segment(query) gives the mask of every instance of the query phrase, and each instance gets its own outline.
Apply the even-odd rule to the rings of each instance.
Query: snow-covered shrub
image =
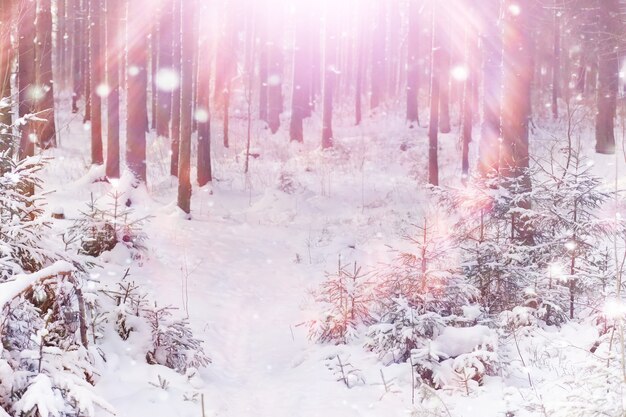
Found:
[[[338,355],[333,355],[326,358],[326,367],[332,372],[339,382],[342,382],[348,389],[358,385],[364,385],[366,381],[361,371],[353,366],[349,361],[349,357],[346,359],[337,354]]]
[[[175,318],[172,313],[173,307],[158,307],[144,309],[144,314],[150,325],[152,338],[152,345],[153,349],[148,352],[146,357],[149,363],[164,365],[181,373],[185,373],[191,368],[199,368],[210,364],[210,359],[206,355],[202,346],[202,341],[194,337],[187,320]]]
[[[133,210],[123,203],[123,195],[117,192],[112,192],[109,196],[112,201],[102,209],[92,195],[90,201],[87,205],[88,210],[82,213],[81,217],[75,221],[69,231],[67,241],[79,243],[79,252],[87,255],[96,257],[107,251],[112,250],[119,242],[138,253],[146,249],[144,245],[146,237],[141,229],[147,218],[138,218],[134,216]]]
[[[293,173],[289,171],[281,170],[279,175],[278,180],[277,188],[281,191],[287,194],[293,194],[297,191],[302,187],[298,182]]]
[[[77,336],[78,331],[83,330],[84,320],[81,315],[79,288],[70,271],[59,273],[55,270],[46,275],[45,270],[29,276],[21,276],[18,280],[31,280],[33,284],[25,287],[0,308],[0,405],[10,416],[40,415],[77,416],[94,416],[96,406],[112,412],[112,407],[94,393],[92,386],[96,381],[96,373],[89,353],[82,337]]]
[[[470,353],[465,353],[455,357],[452,365],[453,369],[462,388],[466,395],[469,395],[471,391],[483,383],[483,378],[487,375],[493,375],[497,367],[498,358],[490,346],[482,346]]]
[[[469,305],[477,295],[475,287],[466,284],[455,266],[452,248],[453,241],[446,236],[445,225],[431,220],[425,220],[422,226],[414,226],[404,239],[409,243],[407,248],[400,251],[393,262],[379,271],[377,280],[375,304],[372,308],[376,321],[368,330],[367,348],[377,353],[384,362],[402,362],[408,360],[413,349],[420,349],[427,345],[447,325],[453,325],[459,316],[463,316],[463,307]]]
[[[44,159],[27,158],[17,162],[6,153],[0,155],[0,165],[3,169],[0,173],[0,282],[5,281],[14,274],[37,271],[51,261],[58,258],[57,254],[45,246],[43,236],[50,224],[43,217],[42,203],[40,197],[35,193],[41,182],[39,174],[45,163]]]
[[[370,274],[364,272],[356,263],[350,268],[340,263],[336,274],[327,274],[327,278],[316,295],[316,301],[321,304],[322,311],[320,318],[309,322],[309,337],[319,342],[346,343],[355,337],[358,326],[369,323],[371,298],[370,289]]]

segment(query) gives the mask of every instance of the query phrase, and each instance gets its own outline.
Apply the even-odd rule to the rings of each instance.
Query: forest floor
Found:
[[[435,209],[423,196],[426,168],[426,130],[406,128],[401,120],[381,117],[358,128],[337,129],[336,149],[332,152],[320,152],[317,133],[304,144],[290,144],[284,135],[269,137],[263,129],[254,128],[253,148],[261,157],[252,159],[248,176],[243,173],[244,131],[235,129],[230,150],[213,140],[214,184],[193,192],[191,221],[184,218],[175,205],[176,182],[168,173],[168,142],[150,137],[148,145],[148,188],[135,190],[131,197],[137,216],[152,216],[146,226],[148,252],[140,260],[130,260],[126,252],[116,250],[102,257],[104,267],[93,272],[102,280],[119,278],[129,267],[132,280],[149,288],[161,305],[172,304],[189,320],[213,362],[196,377],[189,379],[163,367],[146,364],[141,346],[128,347],[112,340],[102,347],[107,358],[97,389],[117,410],[120,417],[150,416],[289,417],[322,417],[379,416],[434,415],[473,416],[498,416],[536,400],[529,382],[548,385],[552,376],[567,371],[557,365],[562,358],[592,344],[596,336],[592,328],[572,323],[556,334],[540,333],[520,349],[518,372],[491,378],[478,392],[442,391],[422,406],[412,406],[410,365],[383,366],[374,355],[364,351],[358,343],[346,346],[319,346],[308,340],[306,322],[316,314],[311,293],[324,278],[326,271],[336,271],[339,256],[342,263],[357,261],[369,269],[389,260],[406,227]],[[54,230],[61,233],[91,198],[125,185],[92,181],[103,173],[89,166],[89,133],[78,118],[62,113],[59,122],[62,139],[60,148],[49,152],[58,161],[46,167],[44,187],[49,211],[61,207],[69,220],[55,222]],[[455,133],[441,136],[442,184],[457,186],[460,182],[460,154]],[[349,390],[327,366],[337,354],[351,364],[365,382]],[[615,157],[597,156],[609,187],[615,183]],[[554,140],[537,132],[533,146],[547,148]],[[169,381],[168,388],[158,387],[159,376]],[[201,411],[200,393],[204,398],[204,415]],[[386,393],[382,377],[391,385]]]

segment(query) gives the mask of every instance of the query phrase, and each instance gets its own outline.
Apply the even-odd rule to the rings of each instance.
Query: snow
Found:
[[[75,270],[73,265],[66,261],[58,261],[53,264],[34,273],[30,274],[19,274],[14,276],[12,281],[4,283],[0,283],[0,306],[4,306],[21,293],[33,285],[42,280],[64,273],[70,273]]]
[[[471,352],[476,348],[484,344],[494,344],[495,336],[494,331],[485,326],[480,325],[476,326],[463,328],[447,327],[443,330],[442,334],[435,338],[433,342],[433,348],[437,351],[444,353],[449,357],[454,358],[462,354]]]

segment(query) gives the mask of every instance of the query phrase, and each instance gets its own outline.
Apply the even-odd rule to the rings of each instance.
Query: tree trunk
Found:
[[[181,124],[180,143],[178,183],[178,207],[186,213],[190,213],[190,203],[192,191],[190,179],[191,152],[192,119],[193,105],[192,107],[193,95],[193,65],[194,43],[194,31],[189,29],[192,27],[194,19],[194,9],[191,2],[183,0],[176,0],[181,2],[182,28],[189,28],[181,30],[181,52]]]
[[[10,156],[13,150],[13,139],[11,133],[12,118],[11,113],[11,64],[12,60],[11,29],[11,0],[0,0],[0,153],[9,151]]]
[[[51,0],[39,0],[37,16],[37,69],[36,73],[38,87],[42,90],[40,98],[37,103],[38,117],[46,120],[39,122],[37,133],[39,144],[42,149],[47,149],[52,147],[56,147],[56,134],[54,100],[54,90],[52,64],[52,25]]]
[[[196,117],[198,133],[198,149],[197,178],[199,186],[201,187],[212,181],[211,152],[210,111],[210,68],[211,60],[209,46],[209,35],[205,32],[201,32],[198,53],[198,68],[197,79],[198,87],[197,106]]]
[[[131,23],[134,16],[140,16],[145,13],[144,4],[138,1],[130,0],[127,4],[126,26],[127,38],[127,107],[126,130],[126,161],[129,169],[138,181],[146,183],[146,137],[147,105],[147,92],[148,82],[147,78],[148,50],[147,33],[144,26]]]
[[[484,7],[480,7],[482,24],[481,40],[483,47],[482,65],[483,99],[482,103],[483,117],[479,147],[479,171],[486,176],[495,174],[499,171],[500,135],[500,125],[502,53],[501,34],[498,28],[499,13],[501,0],[488,0]]]
[[[410,126],[419,125],[418,100],[419,86],[419,39],[420,35],[419,24],[419,0],[409,0],[408,32],[407,53],[407,68],[406,66],[407,78],[406,97],[407,101],[406,106],[406,119]]]
[[[101,46],[101,17],[102,5],[101,0],[89,0],[89,58],[90,76],[89,85],[91,110],[90,115],[91,125],[91,154],[92,164],[98,165],[102,165],[104,161],[103,152],[102,123],[101,112],[102,104],[101,91],[99,87],[102,85],[102,65],[104,61]]]
[[[216,61],[215,89],[214,91],[215,97],[218,107],[222,109],[223,113],[223,141],[224,147],[229,148],[229,114],[231,91],[231,81],[236,73],[236,56],[237,34],[235,19],[237,15],[235,8],[236,2],[229,2],[223,5],[223,17],[224,22],[217,50]]]
[[[474,65],[477,46],[477,39],[475,31],[472,26],[465,27],[465,57],[464,61],[468,71],[466,79],[464,80],[462,102],[461,106],[462,110],[460,136],[460,140],[462,147],[462,178],[465,182],[469,175],[469,145],[472,140],[473,118],[473,97],[476,65]],[[473,16],[473,9],[471,3],[464,2],[469,17]]]
[[[293,62],[293,74],[291,112],[290,131],[290,140],[293,141],[303,142],[303,119],[311,115],[311,111],[312,65],[312,41],[310,38],[311,34],[307,29],[307,23],[309,18],[304,7],[296,9],[295,21],[295,40]]]
[[[560,83],[559,83],[561,75],[560,72],[560,57],[561,53],[560,36],[561,27],[560,26],[560,11],[557,7],[557,0],[555,0],[554,20],[553,46],[552,79],[552,101],[551,106],[553,119],[557,120],[559,116],[558,101]]]
[[[280,126],[280,115],[283,110],[283,99],[282,90],[283,68],[282,39],[283,32],[279,22],[274,22],[269,29],[270,37],[270,44],[268,50],[268,57],[269,61],[268,70],[268,85],[267,89],[268,99],[267,116],[268,125],[272,134],[276,133]]]
[[[357,45],[357,56],[355,88],[355,125],[359,125],[362,120],[362,100],[364,80],[365,75],[366,45],[365,39],[366,35],[365,29],[366,25],[365,20],[365,10],[360,10],[358,14]]]
[[[34,112],[36,104],[34,98],[36,92],[34,89],[36,80],[35,67],[35,50],[34,46],[36,30],[35,26],[36,10],[36,2],[33,0],[20,0],[18,7],[18,18],[20,23],[17,27],[18,31],[18,87],[19,95],[18,99],[19,107],[19,117],[21,118]],[[19,150],[19,158],[22,159],[34,155],[34,145],[36,141],[34,125],[32,121],[28,121],[21,129],[21,134]]]
[[[596,152],[603,154],[614,154],[615,147],[614,121],[616,116],[617,94],[619,79],[618,37],[620,32],[619,11],[619,0],[599,0],[598,9],[599,18],[598,41],[599,54],[598,65],[597,106],[596,123]]]
[[[451,41],[450,25],[449,22],[444,23],[444,19],[438,19],[437,23],[438,27],[436,30],[438,30],[440,55],[439,64],[436,69],[439,74],[439,129],[441,133],[451,133],[449,105],[450,107],[450,79],[452,42]]]
[[[172,62],[173,58],[172,54],[173,42],[173,2],[164,2],[161,7],[159,17],[158,42],[158,61],[157,80],[161,77],[165,78],[170,71],[174,72]],[[157,82],[157,96],[156,131],[158,137],[170,137],[169,125],[172,111],[172,94],[173,86],[167,85],[160,85]],[[164,79],[162,84],[166,84]]]
[[[72,86],[73,90],[72,97],[72,113],[76,114],[79,110],[78,105],[78,100],[81,98],[82,94],[84,80],[83,79],[83,66],[84,62],[83,55],[83,49],[82,45],[84,21],[83,10],[81,6],[81,0],[73,0],[72,9],[73,22],[72,39]]]
[[[335,19],[331,12],[327,11],[325,18],[325,25],[324,66],[323,105],[322,148],[329,148],[333,146],[333,131],[332,127],[333,107],[333,96],[335,92],[336,82],[338,70],[337,66],[339,38],[337,35]]]
[[[178,175],[180,130],[181,122],[181,93],[180,88],[176,88],[172,93],[171,118],[171,146],[170,173],[173,177]],[[172,66],[176,75],[181,73],[181,0],[173,0],[172,27]]]
[[[385,92],[386,72],[386,25],[386,7],[385,2],[377,2],[377,19],[372,30],[372,54],[371,87],[371,96],[370,105],[371,109],[375,109],[382,103]]]
[[[428,136],[429,137],[428,158],[428,182],[435,186],[439,184],[438,171],[438,145],[440,85],[439,70],[442,59],[442,52],[440,44],[439,22],[439,12],[437,4],[432,4],[432,24],[431,28],[432,34],[431,63],[430,75],[431,79],[430,106],[430,112]]]
[[[123,44],[120,40],[121,26],[120,16],[121,6],[121,0],[106,0],[106,47],[107,51],[106,60],[106,66],[107,84],[109,88],[109,93],[107,97],[107,143],[106,174],[107,178],[119,178],[120,174],[120,146],[119,142],[120,128],[119,112],[120,90],[119,69],[120,71],[119,58]]]

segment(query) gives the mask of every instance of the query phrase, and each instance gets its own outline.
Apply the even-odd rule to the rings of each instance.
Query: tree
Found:
[[[438,142],[439,120],[440,104],[439,106],[440,92],[440,83],[439,70],[442,58],[442,54],[438,20],[439,20],[439,9],[437,4],[432,4],[432,23],[431,27],[432,33],[431,66],[430,76],[431,80],[430,107],[430,111],[428,135],[428,182],[433,185],[439,185],[438,172]]]
[[[190,214],[190,202],[192,192],[190,178],[192,121],[193,79],[194,34],[191,29],[194,21],[194,9],[191,2],[183,0],[174,0],[181,2],[181,20],[183,24],[181,32],[181,104],[181,110],[179,168],[178,176],[179,180],[178,187],[178,207],[186,213]]]
[[[386,32],[387,26],[386,22],[387,16],[387,10],[385,2],[377,2],[377,19],[373,26],[371,34],[372,38],[372,46],[371,50],[372,54],[371,85],[371,94],[370,105],[371,109],[376,109],[381,103],[385,95],[386,75]]]
[[[269,28],[269,41],[267,57],[269,62],[268,65],[267,91],[267,98],[268,102],[267,109],[267,121],[271,132],[276,133],[280,126],[280,115],[283,110],[283,100],[282,89],[283,69],[282,36],[281,18],[272,23]]]
[[[171,110],[171,120],[170,131],[171,145],[170,168],[170,174],[173,176],[178,176],[179,151],[181,116],[181,96],[180,88],[176,87],[171,96],[172,101]],[[177,0],[173,0],[172,25],[172,66],[175,74],[180,78],[181,68],[181,40],[180,36],[181,28],[181,2]]]
[[[200,35],[198,52],[197,87],[197,109],[195,113],[195,120],[197,121],[198,139],[198,151],[197,174],[198,185],[201,187],[212,181],[211,150],[210,95],[210,64],[211,60],[209,46],[209,36],[205,31],[201,31]]]
[[[619,48],[618,38],[620,33],[620,7],[618,0],[603,0],[598,3],[598,71],[597,105],[596,122],[596,152],[603,154],[613,154],[615,150],[614,120],[616,115],[619,66],[618,52]]]
[[[40,122],[37,131],[37,135],[40,147],[46,149],[56,146],[56,135],[54,101],[54,90],[52,66],[52,25],[51,0],[39,0],[37,12],[36,28],[37,34],[37,50],[36,48],[37,61],[36,76],[38,89],[41,89],[41,96],[37,102],[37,109],[38,117],[46,120]]]
[[[0,153],[12,149],[12,140],[10,128],[12,124],[12,118],[10,109],[11,97],[11,73],[12,63],[11,30],[11,4],[10,0],[0,0]]]
[[[73,18],[73,28],[71,32],[73,40],[72,45],[72,90],[72,113],[79,113],[78,101],[82,95],[83,85],[84,82],[83,77],[84,73],[83,68],[84,61],[83,56],[84,51],[83,44],[79,39],[83,39],[84,27],[83,10],[81,0],[72,0],[73,2],[70,10]]]
[[[19,117],[23,118],[35,111],[38,92],[35,87],[36,77],[35,70],[35,50],[34,43],[36,31],[35,25],[36,9],[36,4],[35,0],[20,0],[18,4],[18,19],[20,23],[18,26],[18,65]],[[34,129],[32,121],[28,121],[21,129],[21,136],[19,150],[19,158],[22,159],[34,155],[34,145],[37,140],[35,136]]]
[[[142,2],[130,1],[127,4],[126,24],[127,40],[127,106],[126,129],[126,159],[127,165],[138,181],[146,182],[146,138],[147,106],[147,73],[148,51],[147,34],[143,25],[133,23],[133,17],[142,16],[145,12]]]
[[[120,174],[120,146],[119,142],[120,128],[119,112],[120,90],[119,71],[120,73],[119,57],[121,53],[121,45],[119,33],[121,28],[120,14],[123,3],[119,0],[106,0],[106,75],[107,85],[109,90],[107,98],[107,143],[106,174],[107,178],[119,178]]]
[[[419,38],[420,34],[419,25],[419,4],[418,0],[409,0],[408,30],[407,53],[407,62],[406,75],[407,79],[406,94],[406,119],[410,126],[414,124],[419,125],[418,100],[419,86]]]
[[[338,70],[337,65],[339,38],[337,35],[336,22],[332,12],[328,10],[326,12],[325,26],[324,67],[323,104],[322,148],[328,148],[333,146],[333,130],[332,126],[333,108],[333,97],[335,93],[336,84],[336,80],[338,76]]]
[[[100,165],[104,164],[102,129],[102,100],[101,96],[106,88],[103,84],[103,73],[102,66],[104,62],[101,45],[102,31],[101,33],[102,21],[102,0],[89,0],[89,78],[90,110],[91,154],[92,164],[96,165]]]
[[[500,134],[501,71],[502,59],[501,35],[498,29],[498,23],[500,4],[500,0],[488,0],[476,7],[481,19],[481,23],[482,65],[483,95],[482,106],[483,119],[481,129],[481,136],[479,146],[479,170],[482,175],[492,175],[499,170]]]
[[[303,126],[303,120],[311,115],[312,73],[312,41],[308,23],[310,18],[307,13],[309,11],[307,3],[299,3],[295,11],[295,33],[293,59],[293,74],[290,129],[290,140],[293,141],[303,142],[304,137]]]
[[[236,20],[237,12],[236,8],[237,2],[228,2],[223,5],[223,11],[224,16],[218,45],[216,55],[216,63],[215,86],[214,92],[216,101],[223,114],[223,141],[224,147],[229,147],[229,116],[231,92],[231,82],[237,71],[237,56],[236,52],[237,40],[237,29]]]
[[[177,26],[174,21],[175,19],[173,11],[173,1],[167,1],[161,2],[159,11],[158,34],[158,58],[157,81],[157,101],[156,126],[157,136],[162,137],[170,137],[169,125],[172,114],[172,91],[174,86],[159,85],[159,77],[165,78],[170,71],[174,74],[173,55],[173,49],[174,45],[173,41],[174,33],[173,29]]]

